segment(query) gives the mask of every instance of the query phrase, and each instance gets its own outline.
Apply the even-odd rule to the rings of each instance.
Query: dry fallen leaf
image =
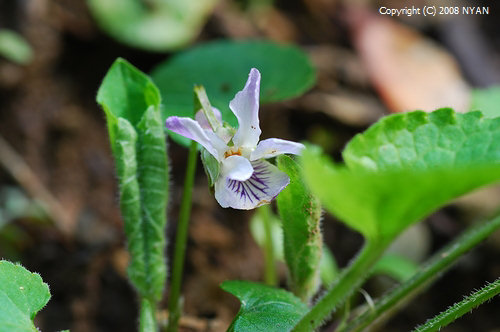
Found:
[[[431,111],[442,107],[451,107],[460,112],[464,112],[468,110],[470,95],[470,88],[464,79],[454,58],[436,43],[410,28],[393,20],[357,9],[349,11],[348,22],[352,31],[353,42],[363,61],[375,87],[389,109],[393,112],[401,112],[419,109],[427,111]]]

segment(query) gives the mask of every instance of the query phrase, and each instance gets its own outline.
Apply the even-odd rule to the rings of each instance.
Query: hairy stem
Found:
[[[446,326],[483,303],[500,293],[500,278],[492,283],[488,284],[478,291],[475,292],[461,301],[450,307],[445,311],[429,320],[423,325],[416,328],[413,332],[428,332],[439,331],[441,328]]]
[[[483,223],[478,226],[472,227],[467,230],[459,237],[454,240],[430,258],[412,278],[375,302],[374,308],[368,309],[345,327],[345,328],[337,330],[344,332],[360,331],[371,324],[375,321],[375,325],[380,325],[384,322],[392,315],[401,309],[413,298],[439,277],[461,257],[485,239],[492,233],[500,228],[500,216],[496,217]]]
[[[262,205],[258,211],[262,219],[264,225],[265,239],[264,247],[265,265],[265,273],[264,280],[266,284],[272,286],[276,286],[278,281],[277,282],[276,261],[274,255],[274,249],[272,233],[271,216],[270,205]]]
[[[155,301],[152,301],[146,298],[142,298],[140,302],[139,330],[141,332],[153,332],[157,331],[157,327],[155,313]]]
[[[192,141],[190,146],[187,166],[184,184],[184,189],[180,208],[179,221],[177,228],[176,238],[174,252],[173,266],[170,293],[168,304],[169,314],[169,318],[166,331],[171,332],[176,332],[178,328],[178,322],[181,314],[180,301],[179,302],[185,255],[189,221],[192,202],[192,192],[196,168],[197,158],[197,143]]]
[[[369,274],[368,273],[374,264],[381,256],[387,247],[387,243],[373,242],[367,240],[363,248],[358,256],[354,260],[341,274],[337,280],[330,289],[320,300],[299,322],[293,329],[294,332],[306,332],[313,331],[317,328],[334,313],[337,307],[344,303],[349,296],[358,288],[359,288]]]

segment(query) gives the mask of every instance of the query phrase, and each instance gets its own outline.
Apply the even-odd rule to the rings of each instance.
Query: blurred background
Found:
[[[112,61],[121,56],[146,72],[180,51],[213,40],[263,39],[297,45],[308,55],[316,70],[316,85],[303,95],[287,101],[262,105],[260,113],[263,136],[317,143],[337,160],[346,142],[385,114],[420,109],[428,111],[447,106],[463,112],[482,107],[492,114],[500,111],[500,26],[500,7],[493,2],[461,1],[287,0],[206,0],[202,1],[144,0],[0,0],[0,258],[21,262],[29,270],[38,272],[51,288],[52,298],[35,322],[44,331],[136,331],[137,304],[126,276],[127,256],[118,205],[116,182],[104,114],[95,101],[97,89]],[[263,254],[249,232],[251,212],[221,209],[209,192],[202,166],[198,165],[183,290],[185,315],[181,320],[182,331],[225,331],[238,309],[238,301],[218,288],[221,281],[234,279],[263,280]],[[464,258],[460,263],[380,330],[406,332],[500,274],[500,237],[498,233]],[[461,232],[465,227],[495,212],[500,201],[500,188],[490,188],[463,198],[428,218],[392,250],[419,263]],[[327,214],[323,221],[324,239],[340,265],[345,266],[362,244],[362,238]],[[172,180],[167,229],[171,254],[188,150],[171,141],[169,148]],[[500,300],[496,298],[450,326],[446,331],[500,331]],[[384,8],[403,8],[412,6],[460,7],[460,14],[383,16]],[[383,275],[370,281],[365,288],[373,298],[379,295],[396,281]],[[279,265],[281,285],[286,285],[286,266]],[[481,7],[471,15],[461,13],[466,6]],[[143,35],[143,23],[150,29],[145,39]],[[140,22],[132,28],[125,23]],[[323,331],[331,331],[333,327],[326,325]]]

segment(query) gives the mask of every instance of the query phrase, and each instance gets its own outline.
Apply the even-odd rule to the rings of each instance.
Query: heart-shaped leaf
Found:
[[[460,114],[446,108],[429,113],[418,111],[407,114],[388,116],[371,127],[365,132],[354,137],[345,148],[342,155],[348,167],[352,169],[359,168],[370,170],[408,170],[412,171],[427,170],[440,167],[445,168],[464,167],[468,165],[487,164],[498,164],[500,160],[500,119],[485,119],[480,112],[470,112],[466,114]]]
[[[27,270],[23,267],[1,259],[0,264],[0,332],[9,332],[13,331],[26,332],[34,332],[38,331],[33,322],[36,313],[42,309],[50,299],[50,294],[48,285],[43,282],[40,276]]]
[[[228,330],[235,332],[278,332],[289,331],[308,310],[308,307],[292,294],[284,290],[275,288],[252,282],[238,281],[226,281],[221,286],[221,288],[237,297],[241,303],[241,308]]]
[[[187,117],[193,117],[193,85],[204,85],[212,105],[221,111],[223,120],[233,126],[237,126],[237,121],[229,108],[229,103],[244,86],[251,68],[255,66],[262,74],[260,94],[260,101],[264,103],[285,100],[299,95],[312,86],[315,81],[315,72],[306,54],[296,47],[291,45],[285,45],[267,41],[217,41],[202,45],[174,56],[154,69],[151,74],[161,92],[164,101],[163,118],[173,115]],[[188,147],[189,140],[175,134],[171,136],[177,141]]]
[[[303,160],[305,177],[312,190],[322,201],[327,209],[349,225],[369,238],[390,241],[406,227],[423,218],[450,200],[482,186],[500,180],[500,119],[486,119],[478,112],[458,114],[449,109],[441,109],[429,114],[419,111],[386,117],[370,128],[366,132],[355,137],[348,145],[343,154],[347,166],[336,165],[317,151],[310,149],[306,151]]]

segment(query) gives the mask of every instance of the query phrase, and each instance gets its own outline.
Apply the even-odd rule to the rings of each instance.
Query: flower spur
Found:
[[[261,205],[269,203],[288,185],[290,180],[287,174],[281,171],[276,166],[264,160],[282,154],[299,154],[304,147],[302,144],[290,141],[274,138],[266,139],[259,142],[261,132],[258,119],[260,83],[260,72],[253,67],[243,90],[237,93],[228,106],[237,118],[239,125],[233,137],[222,125],[221,114],[217,109],[212,108],[216,123],[213,129],[204,113],[200,110],[195,116],[196,121],[190,118],[173,116],[166,119],[166,127],[172,131],[201,144],[216,160],[219,164],[220,172],[215,182],[215,198],[222,207],[229,207],[237,209],[252,209]]]

